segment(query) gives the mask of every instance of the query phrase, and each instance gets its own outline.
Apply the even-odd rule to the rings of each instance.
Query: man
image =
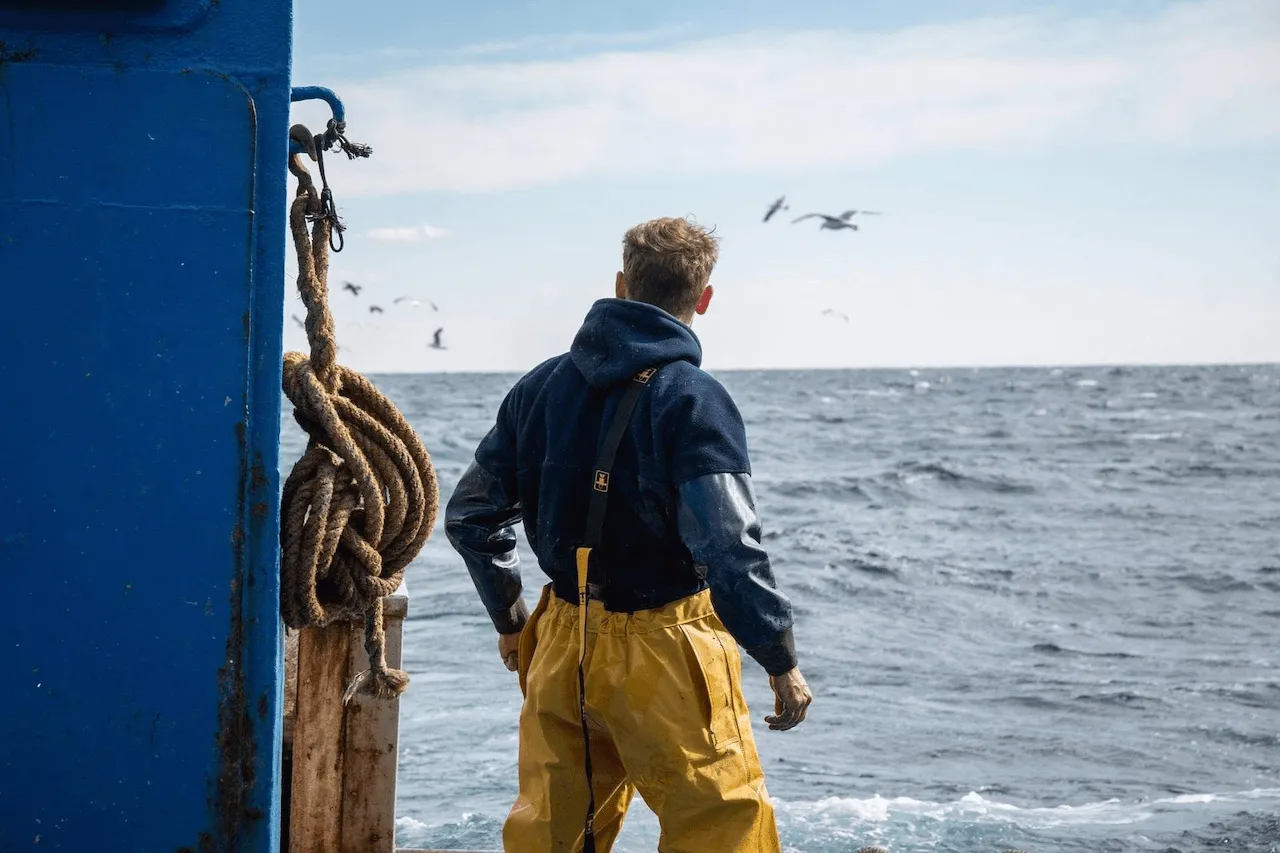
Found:
[[[463,558],[499,635],[498,652],[526,694],[519,725],[519,795],[503,828],[504,848],[511,853],[591,850],[608,853],[636,790],[659,816],[662,853],[768,853],[781,849],[741,687],[741,662],[735,640],[767,671],[776,699],[770,730],[789,730],[804,719],[812,696],[796,664],[790,602],[777,590],[756,517],[743,419],[725,388],[700,369],[701,347],[689,324],[707,310],[713,291],[708,281],[719,252],[712,234],[685,219],[662,217],[627,231],[613,298],[595,302],[568,352],[539,365],[512,387],[446,508],[446,534]],[[513,525],[521,519],[540,566],[550,579],[531,617],[523,601]]]

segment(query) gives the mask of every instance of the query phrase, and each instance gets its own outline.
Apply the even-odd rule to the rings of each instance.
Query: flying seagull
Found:
[[[350,292],[354,295],[359,296],[359,293],[363,286],[356,285],[348,281],[343,283],[343,290],[346,290]]]
[[[875,211],[862,211],[854,209],[846,211],[837,217],[819,213],[812,213],[801,216],[793,220],[793,224],[812,217],[820,217],[825,221],[820,225],[820,229],[838,230],[843,229],[858,230],[857,225],[849,221],[854,215],[860,213],[874,215],[880,215]]]
[[[441,343],[443,329],[442,327],[435,330],[433,334],[433,342],[429,345],[431,348],[443,350],[448,348]]]
[[[384,313],[384,309],[374,303],[369,306],[369,313]]]
[[[298,326],[305,329],[305,323],[301,320],[295,315],[291,315],[291,317]]]
[[[847,323],[849,322],[849,317],[845,313],[837,311],[828,307],[821,313],[825,316],[830,315],[840,317]]]
[[[393,299],[393,304],[398,304],[406,301],[409,305],[414,307],[422,305],[422,301],[405,296],[401,296]],[[426,303],[435,311],[439,310],[435,303],[428,300]]]
[[[767,223],[774,214],[781,210],[789,209],[789,206],[785,205],[785,194],[773,202],[764,216],[763,221]]]
[[[831,230],[849,229],[855,231],[859,229],[856,224],[849,222],[845,218],[830,216],[825,214],[815,213],[811,213],[799,217],[793,220],[793,224],[797,223],[808,218],[819,217],[824,220],[820,226],[820,230],[826,229]]]

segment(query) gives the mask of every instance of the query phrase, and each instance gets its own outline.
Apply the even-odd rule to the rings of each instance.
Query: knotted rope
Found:
[[[286,625],[296,629],[364,618],[369,669],[357,674],[345,692],[344,703],[357,693],[387,698],[400,695],[409,683],[407,672],[386,668],[383,598],[398,589],[405,569],[428,539],[438,512],[438,485],[428,452],[400,412],[362,375],[337,363],[337,347],[327,290],[329,240],[337,221],[326,186],[323,198],[295,154],[289,169],[300,181],[288,218],[298,258],[297,286],[306,308],[306,329],[311,357],[293,351],[284,354],[283,391],[294,406],[294,418],[309,437],[306,451],[294,466],[283,488],[281,528],[281,612]],[[306,145],[316,160],[323,156],[314,144]]]

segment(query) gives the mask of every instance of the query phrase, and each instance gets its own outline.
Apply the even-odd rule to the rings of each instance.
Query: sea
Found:
[[[744,655],[744,685],[785,851],[831,853],[879,843],[895,853],[1110,852],[1280,852],[1280,365],[724,372],[715,374],[735,397],[746,421],[764,537],[780,585],[793,601],[800,663],[815,696],[807,721],[789,733],[770,732],[762,720],[773,704],[764,672]],[[441,522],[407,574],[410,607],[403,661],[413,680],[401,703],[396,841],[402,847],[501,851],[501,826],[516,792],[518,685],[498,659],[494,633],[461,562],[444,537]],[[444,503],[517,375],[434,374],[370,376],[414,425],[434,459]],[[656,851],[660,829],[655,815],[637,797],[614,850]],[[521,539],[526,598],[532,607],[544,578]],[[304,448],[285,408],[284,471]]]

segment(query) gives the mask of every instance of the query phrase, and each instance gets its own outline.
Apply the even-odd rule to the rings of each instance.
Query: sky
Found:
[[[520,371],[567,349],[594,299],[611,296],[625,229],[655,216],[692,216],[722,240],[710,312],[694,321],[708,369],[1280,362],[1280,3],[1270,0],[1008,2],[1004,0],[779,3],[775,0],[653,0],[633,7],[583,0],[449,4],[393,0],[353,7],[332,0],[295,4],[294,85],[329,85],[345,100],[350,138],[374,146],[369,160],[328,159],[327,173],[347,229],[346,249],[332,260],[331,289],[343,361],[361,372]],[[286,348],[303,350],[302,307],[291,282],[285,308]],[[801,213],[882,212],[855,218],[859,231],[824,231]],[[327,113],[317,104],[297,104],[293,117],[320,129]],[[789,207],[763,224],[765,208],[784,193]],[[363,286],[358,297],[339,289],[343,280]],[[441,326],[444,351],[427,346]]]

